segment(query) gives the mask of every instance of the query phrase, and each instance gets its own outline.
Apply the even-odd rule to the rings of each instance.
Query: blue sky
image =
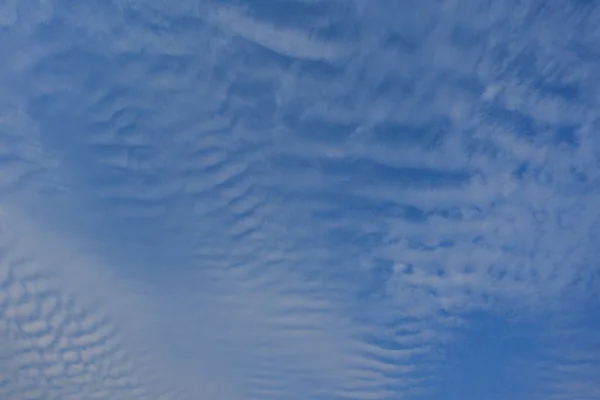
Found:
[[[421,400],[600,399],[600,288],[598,259],[600,244],[600,7],[590,1],[320,0],[109,1],[7,0],[0,2],[0,260],[0,398],[10,400],[40,399],[263,400],[417,399]]]

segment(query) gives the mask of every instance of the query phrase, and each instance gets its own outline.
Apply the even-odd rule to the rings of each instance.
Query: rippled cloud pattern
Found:
[[[157,0],[1,0],[0,11],[0,398],[8,400],[346,400],[412,399],[435,400],[599,400],[600,393],[600,4],[582,0],[418,0],[184,0],[168,2]]]

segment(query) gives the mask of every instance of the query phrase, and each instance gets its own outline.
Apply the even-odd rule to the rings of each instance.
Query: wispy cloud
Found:
[[[594,302],[599,217],[598,62],[594,54],[598,7],[563,3],[539,8],[533,2],[492,4],[426,1],[380,5],[375,2],[287,2],[300,19],[279,18],[270,7],[226,1],[203,4],[134,1],[76,5],[51,1],[8,3],[0,10],[0,52],[7,61],[0,66],[0,205],[0,314],[2,318],[0,386],[6,398],[227,398],[346,398],[371,399],[433,397],[441,386],[440,368],[453,356],[447,354],[470,330],[477,312],[541,328],[540,316],[559,319]],[[523,367],[536,390],[558,398],[595,396],[591,377],[598,364],[595,344],[572,350],[563,339],[556,355],[541,338],[535,351],[501,361],[530,366],[545,358],[542,374]],[[595,327],[578,321],[564,324],[584,330],[583,338]],[[583,348],[593,351],[589,359],[574,359]]]

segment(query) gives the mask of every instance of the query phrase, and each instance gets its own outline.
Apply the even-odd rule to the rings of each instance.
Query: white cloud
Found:
[[[546,19],[530,21],[528,4],[486,10],[445,2],[442,11],[431,2],[374,6],[375,2],[347,5],[346,24],[360,32],[360,41],[318,39],[304,30],[230,8],[207,9],[185,2],[178,4],[123,2],[118,7],[82,5],[65,11],[57,0],[38,15],[8,10],[0,20],[15,36],[15,43],[0,42],[0,50],[7,60],[0,69],[7,86],[1,104],[5,105],[0,125],[0,172],[2,239],[0,294],[8,339],[0,343],[24,369],[9,376],[7,399],[53,393],[77,399],[78,390],[97,398],[175,398],[177,386],[184,395],[227,398],[300,398],[337,395],[350,398],[407,398],[431,386],[431,370],[463,314],[477,309],[493,313],[510,308],[529,316],[556,309],[569,298],[584,301],[591,291],[582,284],[597,268],[598,173],[596,61],[579,58],[568,45],[579,38],[554,32],[596,27],[577,10],[546,10]],[[575,378],[567,379],[555,393],[594,391]],[[232,34],[294,59],[292,65],[241,40],[230,40]],[[595,360],[561,366],[563,372],[592,367]],[[555,132],[566,125],[574,136],[557,142]],[[30,381],[26,374],[45,377],[59,387]],[[348,56],[348,42],[354,45],[343,69],[331,62]],[[560,89],[578,93],[581,99],[570,101]],[[392,266],[382,273],[375,268],[381,260]],[[527,68],[524,53],[538,60]]]
[[[232,8],[216,8],[210,15],[227,29],[247,40],[251,41],[275,52],[290,57],[302,59],[324,61],[335,61],[347,55],[349,52],[345,45],[310,36],[306,33],[289,28],[279,28],[268,22],[262,22],[252,18]]]

